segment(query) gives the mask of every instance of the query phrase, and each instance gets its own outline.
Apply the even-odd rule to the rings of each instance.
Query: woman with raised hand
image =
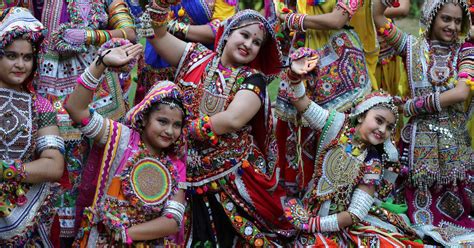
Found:
[[[269,100],[266,88],[266,75],[279,73],[281,64],[280,55],[274,33],[268,22],[256,11],[244,10],[227,20],[218,30],[215,51],[210,50],[200,44],[183,42],[166,31],[166,19],[170,4],[165,1],[156,0],[150,8],[155,37],[150,41],[157,53],[172,65],[178,67],[176,80],[183,92],[183,102],[190,112],[190,120],[187,124],[188,128],[187,182],[190,189],[190,205],[188,235],[188,244],[227,247],[237,245],[270,246],[279,241],[277,234],[288,235],[289,223],[284,220],[281,201],[286,197],[278,182],[278,172],[275,167],[276,153],[276,146],[272,130],[272,119]]]
[[[392,141],[392,135],[398,119],[398,108],[390,95],[378,91],[367,95],[357,102],[349,115],[341,113],[333,109],[328,110],[323,108],[308,97],[302,80],[316,68],[318,57],[316,52],[303,47],[291,55],[291,67],[287,71],[287,76],[293,79],[290,83],[290,98],[296,109],[316,132],[317,143],[315,169],[309,182],[310,187],[302,197],[288,200],[286,204],[285,213],[288,219],[300,232],[296,239],[296,246],[308,246],[315,247],[324,246],[363,247],[373,245],[380,247],[401,247],[408,245],[416,248],[424,245],[412,241],[416,236],[414,230],[410,228],[400,216],[374,204],[389,195],[398,176],[395,172],[398,167],[398,153]]]
[[[410,97],[403,106],[404,114],[410,119],[400,132],[403,150],[402,161],[409,171],[409,178],[405,190],[408,209],[408,216],[422,233],[431,237],[444,246],[457,246],[474,239],[474,222],[471,217],[473,197],[472,191],[473,185],[472,181],[474,157],[466,130],[466,115],[463,108],[464,101],[468,98],[470,90],[467,85],[471,80],[473,73],[473,65],[474,51],[472,43],[463,41],[470,29],[470,16],[466,1],[462,0],[430,0],[425,2],[420,22],[422,26],[422,35],[417,37],[404,33],[384,16],[385,9],[394,3],[385,0],[374,2],[374,20],[380,34],[391,47],[404,58],[407,68]],[[447,232],[452,234],[448,236],[443,235]]]
[[[94,61],[77,80],[78,84],[66,103],[66,108],[74,122],[79,124],[79,128],[85,136],[92,139],[104,151],[100,154],[99,173],[92,205],[84,211],[84,217],[75,246],[86,247],[100,247],[109,245],[118,247],[151,245],[156,246],[180,242],[176,235],[184,217],[185,202],[182,183],[185,179],[185,165],[179,159],[182,152],[181,148],[182,129],[187,112],[182,106],[180,93],[174,84],[168,81],[158,82],[148,93],[142,102],[133,107],[127,115],[126,124],[122,124],[103,117],[93,109],[89,109],[89,104],[106,68],[115,68],[127,65],[142,53],[142,46],[128,44],[102,51]]]

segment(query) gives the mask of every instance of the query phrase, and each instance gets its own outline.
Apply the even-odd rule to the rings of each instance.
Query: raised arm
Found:
[[[152,24],[154,32],[154,37],[149,40],[156,52],[171,65],[177,67],[186,47],[186,42],[183,41],[174,36],[167,31],[168,18],[168,14],[170,10],[170,4],[166,4],[162,3],[167,1],[157,1],[147,8],[149,12],[152,20]]]
[[[102,118],[96,113],[91,116],[91,112],[89,109],[89,105],[92,99],[95,90],[102,81],[102,75],[106,67],[119,67],[125,65],[142,53],[142,46],[139,44],[130,44],[115,48],[105,51],[100,55],[93,62],[78,79],[78,83],[73,91],[69,96],[65,104],[65,108],[69,114],[74,123],[78,123],[84,127],[91,125],[96,125],[93,123],[100,120],[105,123],[106,120]],[[104,133],[105,125],[99,125],[95,127],[102,127],[99,132],[93,129],[95,128],[91,128],[90,132],[86,132],[85,135],[92,134],[94,140],[98,142]],[[86,128],[87,131],[90,128]]]

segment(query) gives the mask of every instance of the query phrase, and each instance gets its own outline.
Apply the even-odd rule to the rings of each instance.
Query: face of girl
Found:
[[[164,104],[159,104],[158,109],[151,112],[148,117],[144,124],[144,129],[142,138],[148,149],[149,149],[155,152],[155,154],[162,149],[168,148],[170,146],[178,139],[181,134],[183,122],[183,115],[181,111],[177,108],[172,108],[168,105]]]
[[[258,24],[253,24],[235,30],[231,33],[227,41],[222,54],[221,61],[225,66],[231,65],[235,66],[244,65],[249,63],[253,61],[256,57],[264,41],[264,34],[262,25]]]
[[[15,89],[19,90],[24,82],[30,75],[32,73],[34,61],[33,49],[31,44],[28,40],[18,39],[13,41],[10,45],[6,47],[4,51],[6,53],[2,56],[0,56],[0,87],[5,88]]]
[[[386,139],[390,137],[395,128],[396,120],[394,114],[388,108],[383,107],[379,108],[374,108],[370,110],[366,113],[365,117],[361,118],[361,122],[358,126],[358,132],[361,139],[364,143],[374,145],[378,145],[383,143]]]
[[[431,40],[437,40],[445,42],[451,42],[455,40],[458,36],[458,34],[461,30],[463,16],[463,12],[460,5],[456,5],[452,3],[448,3],[443,6],[438,12],[436,16],[433,24],[431,28]]]

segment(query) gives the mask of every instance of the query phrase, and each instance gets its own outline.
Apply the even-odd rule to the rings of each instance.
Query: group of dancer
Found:
[[[474,71],[474,45],[469,35],[471,24],[469,5],[463,0],[426,0],[421,17],[422,33],[417,37],[404,33],[386,16],[401,3],[392,0],[263,1],[263,15],[253,10],[238,10],[239,2],[230,0],[200,1],[153,0],[144,5],[134,0],[62,0],[44,1],[28,0],[3,3],[0,18],[0,186],[0,247],[202,247],[421,247],[425,245],[474,246],[473,219],[474,188],[473,173],[474,158],[468,126]],[[280,82],[276,100],[272,102],[268,86],[273,79]],[[130,75],[138,67],[137,87],[132,86]]]

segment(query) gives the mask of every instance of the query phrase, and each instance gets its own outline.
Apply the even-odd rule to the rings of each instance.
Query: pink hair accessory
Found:
[[[458,74],[458,77],[461,78],[468,78],[469,76],[470,75],[466,72],[462,72]]]

